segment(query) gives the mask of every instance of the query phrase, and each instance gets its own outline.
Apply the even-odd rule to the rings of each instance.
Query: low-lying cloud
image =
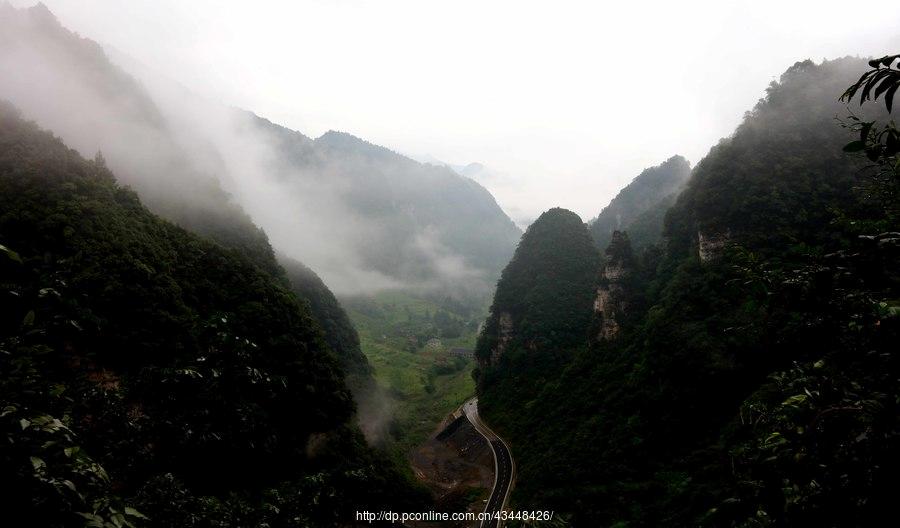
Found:
[[[309,265],[339,295],[367,294],[386,289],[455,289],[484,290],[492,271],[477,267],[466,257],[448,246],[441,226],[418,220],[422,211],[415,211],[415,197],[403,202],[396,197],[408,191],[387,173],[409,171],[410,160],[372,159],[366,154],[341,156],[339,164],[325,154],[316,141],[258,118],[251,113],[207,100],[113,50],[105,53],[99,46],[66,31],[43,6],[21,11],[0,4],[0,97],[13,103],[28,118],[49,129],[88,158],[102,150],[109,166],[122,182],[135,188],[151,208],[165,215],[173,208],[196,208],[201,211],[218,208],[224,191],[266,232],[274,248]],[[109,54],[122,69],[107,60]]]

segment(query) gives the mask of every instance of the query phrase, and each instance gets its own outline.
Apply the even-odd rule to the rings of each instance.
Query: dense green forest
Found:
[[[617,230],[627,230],[635,247],[641,249],[659,242],[665,213],[689,178],[691,171],[689,162],[681,156],[674,156],[657,166],[646,169],[618,193],[590,224],[590,231],[600,249],[605,249],[610,242],[613,232]]]
[[[0,315],[0,405],[2,409],[2,486],[7,492],[7,517],[36,526],[113,525],[129,522],[136,526],[299,526],[336,524],[361,507],[407,506],[422,498],[385,457],[368,447],[353,422],[354,404],[344,380],[345,367],[359,361],[352,336],[334,332],[347,321],[326,306],[334,298],[308,275],[294,285],[312,301],[298,300],[280,274],[274,275],[242,251],[205,240],[149,213],[131,190],[119,186],[101,159],[87,160],[4,104],[0,113],[0,248],[2,311]],[[321,327],[310,312],[320,313]]]
[[[348,376],[357,384],[364,384],[372,377],[372,369],[361,349],[359,336],[345,311],[337,299],[315,272],[303,264],[284,255],[278,255],[278,261],[284,270],[292,290],[296,293],[297,297],[309,303],[309,309],[324,332],[324,338],[331,350],[335,352]]]
[[[501,275],[487,321],[477,343],[476,355],[481,365],[492,367],[499,361],[536,361],[541,357],[568,353],[571,348],[586,341],[600,257],[582,220],[569,210],[554,208],[541,215],[526,231],[512,259]],[[484,376],[506,369],[502,368],[485,370]],[[541,354],[530,353],[539,349]]]
[[[612,305],[625,314],[618,330],[592,342],[570,343],[568,356],[551,346],[527,348],[513,334],[498,361],[482,362],[479,390],[482,415],[508,439],[520,471],[513,500],[518,507],[557,509],[578,526],[874,526],[894,516],[892,503],[900,491],[896,482],[898,438],[897,357],[900,278],[898,274],[897,139],[880,104],[846,107],[839,97],[868,67],[863,59],[847,58],[822,63],[798,62],[774,82],[731,137],[724,139],[696,166],[686,187],[666,213],[660,248],[622,268],[624,245],[608,254],[599,270],[598,306],[623,297],[633,302]],[[533,293],[534,288],[500,280],[491,318]],[[481,359],[496,353],[501,331],[487,322]],[[540,259],[519,274],[550,278]],[[861,91],[863,99],[887,92],[890,84]],[[547,285],[544,302],[559,293]],[[506,271],[522,265],[514,260]]]

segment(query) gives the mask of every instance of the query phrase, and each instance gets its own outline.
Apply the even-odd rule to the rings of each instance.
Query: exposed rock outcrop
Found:
[[[619,326],[615,317],[616,307],[610,287],[598,287],[597,294],[594,306],[594,311],[600,323],[600,327],[596,337],[597,341],[602,341],[611,339],[617,335],[619,331]],[[615,285],[611,287],[617,288]]]
[[[594,343],[608,341],[614,339],[620,332],[621,319],[629,309],[629,302],[630,293],[627,286],[628,279],[635,272],[636,264],[630,242],[626,233],[614,230],[610,243],[605,253],[605,261],[601,270],[593,306],[594,314]]]
[[[496,363],[499,358],[506,350],[513,337],[513,322],[511,314],[508,312],[502,312],[499,317],[499,322],[497,346],[491,351],[491,362]]]
[[[712,262],[720,258],[730,242],[731,236],[730,231],[726,230],[721,232],[699,230],[697,235],[698,245],[698,253],[701,263],[705,263]]]

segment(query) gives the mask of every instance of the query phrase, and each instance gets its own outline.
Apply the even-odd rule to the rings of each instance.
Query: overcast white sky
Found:
[[[821,1],[630,1],[626,2],[363,0],[248,1],[182,0],[44,0],[65,26],[121,51],[197,91],[231,105],[242,107],[314,137],[330,129],[342,130],[415,157],[430,156],[453,163],[480,162],[503,175],[483,182],[512,217],[520,222],[556,205],[574,210],[586,220],[593,218],[619,189],[642,170],[680,152],[695,164],[719,138],[728,135],[773,79],[798,59],[900,53],[900,8],[896,1],[842,2]],[[14,6],[32,6],[33,0],[11,0]]]

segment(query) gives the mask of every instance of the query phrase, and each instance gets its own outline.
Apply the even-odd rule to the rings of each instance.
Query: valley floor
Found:
[[[463,404],[471,399],[475,391],[472,373],[475,363],[472,356],[479,323],[484,317],[484,310],[469,309],[450,300],[429,300],[398,292],[384,292],[371,297],[341,300],[359,334],[363,351],[374,369],[376,380],[388,400],[385,433],[381,441],[400,466],[409,469],[410,475],[430,489],[439,510],[449,512],[482,512],[494,484],[494,455],[488,443],[463,413]]]
[[[384,292],[370,297],[341,299],[359,334],[363,351],[374,368],[376,380],[389,399],[389,414],[386,438],[382,439],[396,457],[407,459],[415,448],[427,441],[446,417],[474,394],[474,383],[471,374],[475,362],[458,351],[473,350],[478,324],[484,314],[480,311],[468,311],[450,302],[418,298],[401,292]]]

